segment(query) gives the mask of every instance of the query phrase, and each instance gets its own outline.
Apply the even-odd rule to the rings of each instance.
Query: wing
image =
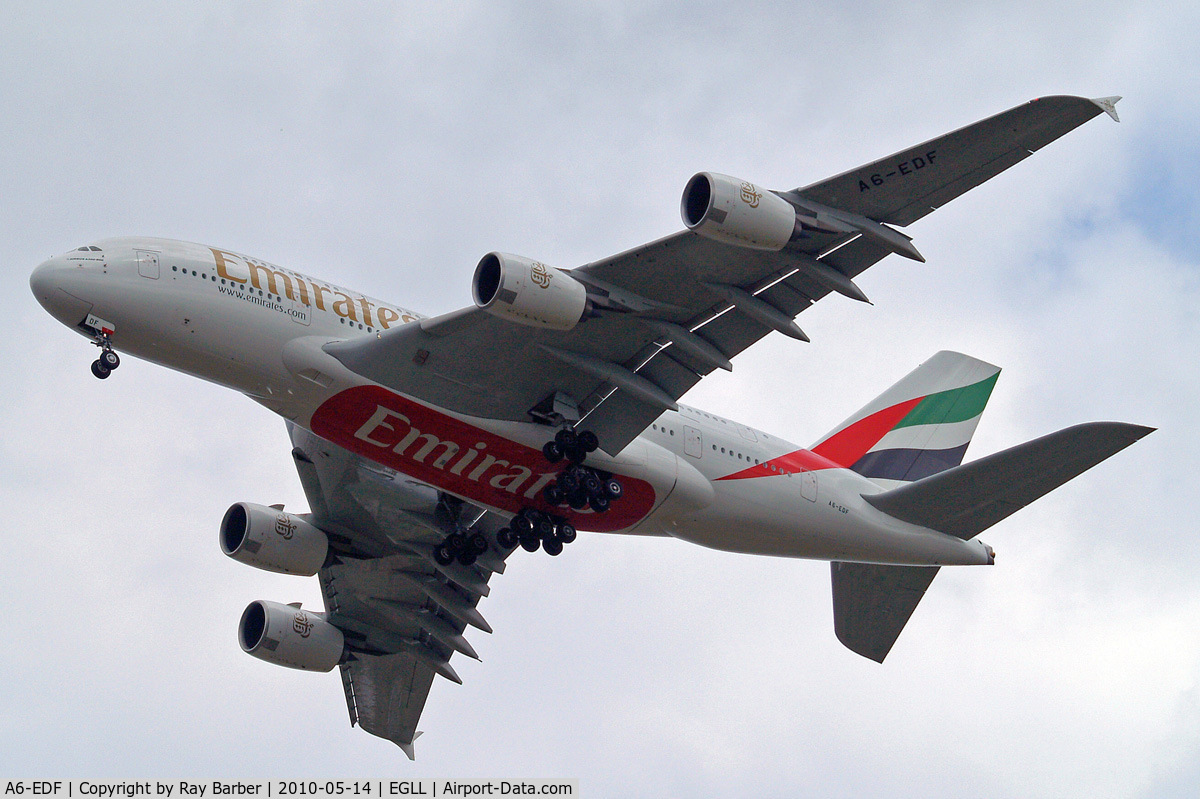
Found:
[[[454,652],[478,658],[463,634],[468,626],[492,632],[475,605],[489,592],[488,581],[493,573],[503,571],[506,552],[494,542],[501,520],[467,503],[440,495],[433,489],[368,461],[289,423],[294,458],[311,510],[311,520],[328,533],[335,563],[320,570],[319,577],[329,621],[343,631],[352,657],[340,667],[351,723],[397,744],[412,758],[417,724],[435,676],[462,683],[449,661]],[[493,547],[471,566],[437,564],[428,553],[450,532],[463,527],[484,532]]]
[[[352,370],[376,382],[444,408],[477,417],[522,421],[543,419],[559,410],[569,422],[578,418],[599,436],[603,449],[615,454],[702,378],[773,330],[807,341],[792,319],[832,291],[866,301],[851,279],[892,252],[921,259],[909,238],[883,223],[905,225],[995,175],[1103,111],[1111,112],[1116,98],[1051,97],[1032,102],[822,182],[780,194],[796,208],[803,232],[780,252],[759,251],[722,243],[685,231],[569,272],[587,287],[594,311],[568,332],[525,327],[470,308],[396,328],[379,336],[329,344],[324,349]]]

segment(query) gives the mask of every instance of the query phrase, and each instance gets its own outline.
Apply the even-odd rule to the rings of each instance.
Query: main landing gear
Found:
[[[543,446],[543,455],[553,464],[565,458],[571,462],[554,482],[550,483],[543,491],[543,497],[549,505],[557,507],[567,506],[577,511],[590,507],[593,512],[602,513],[608,510],[612,502],[620,498],[623,492],[621,484],[609,473],[583,465],[586,455],[596,450],[599,444],[597,436],[590,431],[577,432],[569,427],[558,432],[553,440]]]
[[[577,536],[576,528],[562,517],[527,508],[513,518],[511,526],[500,529],[497,533],[497,541],[505,550],[519,545],[528,552],[534,552],[541,548],[552,556],[556,556],[562,552],[565,544],[573,542]]]
[[[552,507],[568,507],[579,512],[590,507],[593,512],[602,513],[608,510],[612,502],[622,496],[622,485],[612,474],[583,465],[587,455],[599,447],[598,437],[591,431],[578,431],[568,427],[558,431],[554,439],[543,446],[543,454],[552,464],[566,459],[571,463],[543,491],[543,499]],[[497,534],[497,541],[502,547],[509,548],[519,545],[527,551],[533,552],[540,548],[552,556],[560,555],[565,544],[573,542],[577,536],[576,528],[562,516],[530,508],[526,508],[514,518],[510,527],[502,528]]]
[[[623,492],[621,484],[612,474],[583,465],[587,455],[597,449],[599,444],[597,436],[590,431],[577,432],[572,428],[563,428],[542,448],[547,461],[555,464],[566,458],[570,463],[543,491],[543,498],[548,505],[556,508],[568,506],[577,512],[588,508],[597,513],[607,512],[612,502],[620,498]],[[497,545],[507,551],[519,546],[531,553],[541,549],[553,557],[561,554],[565,545],[577,540],[577,530],[564,516],[527,507],[514,516],[510,525],[495,532]],[[488,550],[489,542],[482,533],[460,530],[448,535],[444,541],[434,548],[434,558],[441,566],[457,562],[469,566]]]
[[[441,565],[448,565],[456,560],[463,565],[471,565],[488,549],[489,545],[486,537],[480,532],[471,533],[461,532],[456,532],[449,534],[443,543],[434,548],[434,559]]]

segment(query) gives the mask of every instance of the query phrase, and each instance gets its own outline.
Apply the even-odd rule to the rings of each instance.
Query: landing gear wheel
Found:
[[[568,496],[576,492],[579,487],[579,476],[574,468],[569,468],[561,473],[556,483],[557,487],[561,490],[564,496]]]
[[[563,542],[553,536],[543,540],[542,547],[546,553],[552,556],[558,556],[563,550]]]
[[[578,441],[578,437],[574,430],[567,428],[562,428],[555,435],[554,441],[565,451],[574,447]]]
[[[540,543],[539,539],[533,534],[522,534],[519,540],[520,546],[525,550],[529,552],[535,552],[538,550]]]
[[[435,560],[438,564],[443,566],[451,564],[455,559],[455,554],[452,552],[447,544],[444,542],[435,547],[434,552],[434,556]]]
[[[579,446],[583,449],[585,453],[590,453],[595,451],[599,445],[599,441],[597,435],[590,431],[585,431],[578,434],[577,438]]]
[[[591,507],[595,512],[600,513],[606,512],[610,506],[610,501],[607,496],[601,495],[594,495],[589,498],[589,503]]]
[[[94,376],[100,379],[105,379],[109,377],[111,373],[110,369],[106,368],[100,360],[92,362],[91,369]]]
[[[485,553],[489,546],[487,539],[482,533],[476,532],[469,537],[467,543],[467,551],[473,552],[477,556]]]
[[[561,461],[564,456],[563,448],[555,441],[551,441],[543,445],[542,452],[547,461],[553,464]]]
[[[110,371],[117,369],[120,364],[120,359],[115,351],[105,349],[100,353],[98,361],[104,368]]]
[[[497,542],[503,549],[511,549],[516,547],[519,543],[519,539],[516,532],[509,528],[505,527],[500,529],[496,534]]]
[[[610,500],[614,500],[618,499],[622,496],[623,490],[621,483],[615,479],[609,479],[604,482],[603,489]]]
[[[465,535],[461,533],[451,533],[447,538],[445,543],[450,550],[456,554],[466,551],[466,545],[467,539]]]
[[[556,538],[564,544],[569,544],[576,540],[577,536],[577,531],[571,524],[564,522],[558,526]]]
[[[537,520],[534,529],[539,538],[543,540],[553,537],[554,534],[555,524],[549,517],[543,516]]]
[[[562,488],[554,484],[550,484],[543,492],[543,496],[547,503],[553,506],[558,506],[563,503],[565,496]]]

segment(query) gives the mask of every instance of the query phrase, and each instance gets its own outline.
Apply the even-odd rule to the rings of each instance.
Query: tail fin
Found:
[[[959,353],[942,350],[836,428],[811,448],[813,452],[874,480],[888,485],[915,481],[960,464],[1000,372],[998,367]]]

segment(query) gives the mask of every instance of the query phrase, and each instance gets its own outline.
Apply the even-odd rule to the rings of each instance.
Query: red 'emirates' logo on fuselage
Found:
[[[655,507],[655,491],[648,481],[622,476],[623,495],[603,514],[550,507],[541,496],[544,488],[557,478],[566,463],[550,464],[539,450],[514,442],[420,404],[378,386],[360,386],[341,392],[324,403],[312,416],[312,432],[351,451],[441,489],[497,509],[515,513],[528,506],[567,517],[579,530],[608,531],[631,528]]]

